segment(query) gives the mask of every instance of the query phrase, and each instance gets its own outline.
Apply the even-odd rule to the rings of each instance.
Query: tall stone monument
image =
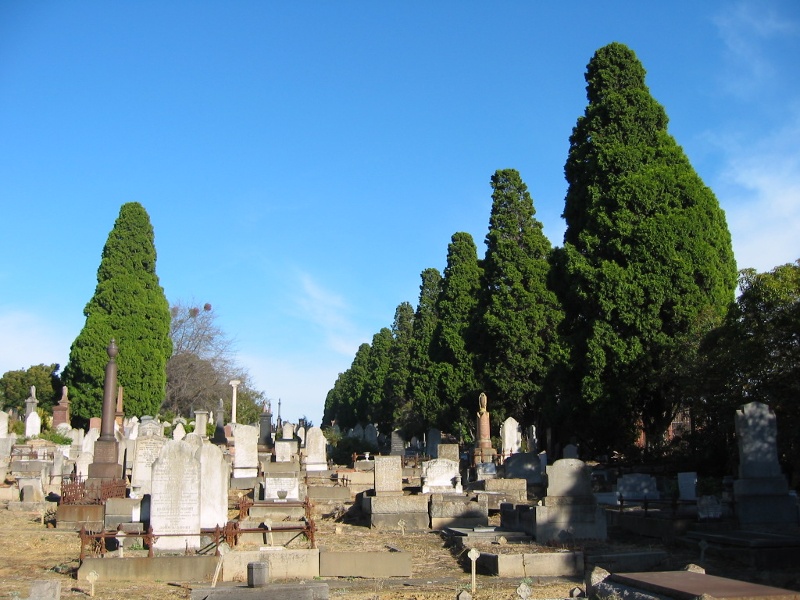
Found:
[[[87,487],[99,491],[100,482],[122,478],[122,467],[119,463],[118,444],[115,435],[114,427],[115,423],[117,380],[117,365],[115,359],[118,353],[118,348],[113,338],[107,348],[109,360],[106,366],[105,375],[100,436],[94,444],[93,454],[94,458],[93,462],[89,465]]]
[[[30,386],[30,393],[29,397],[25,401],[25,417],[27,418],[31,413],[36,411],[38,406],[38,401],[36,397],[36,390],[35,386]]]
[[[473,466],[485,463],[493,463],[497,454],[496,450],[492,448],[491,442],[490,421],[490,414],[487,409],[487,397],[485,393],[481,393],[479,397],[479,410],[477,414],[477,437],[476,446],[473,452]]]
[[[53,406],[53,415],[52,428],[54,429],[63,424],[70,425],[70,414],[69,407],[68,390],[67,386],[62,386],[62,395],[57,405]]]
[[[798,513],[796,504],[789,495],[788,484],[780,468],[777,451],[777,429],[776,416],[768,405],[758,402],[751,402],[741,407],[735,414],[735,425],[739,454],[739,479],[734,482],[734,491],[736,515],[740,525],[744,529],[781,530],[798,524]]]

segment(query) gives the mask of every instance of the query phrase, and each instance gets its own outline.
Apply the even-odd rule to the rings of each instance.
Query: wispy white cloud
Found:
[[[777,74],[776,70],[764,51],[765,42],[789,35],[793,35],[800,31],[800,24],[781,14],[768,2],[757,2],[741,1],[728,6],[713,19],[715,25],[727,51],[728,67],[720,79],[721,84],[730,92],[743,97],[753,97],[761,93],[759,86]]]
[[[295,304],[299,310],[299,317],[312,323],[322,332],[327,346],[339,354],[354,356],[359,345],[364,339],[364,335],[359,332],[357,327],[349,315],[351,308],[347,301],[339,294],[325,288],[311,277],[308,273],[300,272],[298,276],[299,287],[296,291]]]
[[[725,143],[726,166],[720,175],[720,190],[724,195],[721,200],[726,210],[739,268],[755,268],[761,272],[800,258],[800,150],[796,142],[800,134],[800,114],[780,131],[771,132],[758,140],[751,140],[748,144],[736,143],[729,139]]]
[[[68,357],[69,349],[74,337],[57,324],[48,321],[35,313],[14,309],[0,307],[0,375],[10,370],[26,369],[32,365],[57,363],[63,368]]]

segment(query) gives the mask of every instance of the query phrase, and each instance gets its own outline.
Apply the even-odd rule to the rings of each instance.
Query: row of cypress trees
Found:
[[[491,178],[492,206],[484,258],[480,260],[471,235],[461,232],[452,236],[443,277],[435,268],[423,271],[418,305],[399,304],[391,329],[384,328],[358,350],[350,368],[340,375],[327,396],[323,422],[346,426],[376,421],[384,431],[400,426],[415,435],[433,425],[470,440],[479,392],[487,392],[495,422],[508,416],[551,429],[554,441],[576,439],[598,452],[626,447],[641,430],[652,441],[663,433],[683,401],[679,373],[691,363],[702,334],[721,320],[734,298],[737,273],[725,217],[712,191],[704,184],[667,128],[667,114],[645,85],[645,70],[633,51],[617,42],[597,50],[586,71],[588,105],[572,132],[565,171],[568,187],[563,216],[567,224],[563,247],[554,248],[545,237],[526,186],[515,169],[498,170]]]

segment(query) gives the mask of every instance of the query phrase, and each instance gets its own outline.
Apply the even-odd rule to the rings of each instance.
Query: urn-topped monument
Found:
[[[492,446],[490,428],[490,414],[487,409],[487,398],[486,394],[482,392],[479,397],[479,409],[477,413],[477,424],[476,428],[477,436],[476,445],[473,454],[473,467],[481,463],[493,463],[496,456],[497,452]]]

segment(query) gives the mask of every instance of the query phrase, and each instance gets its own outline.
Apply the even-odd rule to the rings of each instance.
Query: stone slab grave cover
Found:
[[[233,432],[235,443],[235,447],[233,467],[233,478],[246,478],[258,476],[258,444],[259,430],[256,426],[234,424]]]
[[[522,434],[520,425],[518,421],[512,417],[508,417],[501,425],[500,429],[501,439],[501,452],[503,461],[510,456],[521,451]]]
[[[796,526],[798,522],[798,512],[796,502],[788,493],[788,484],[780,469],[777,451],[777,424],[775,414],[768,405],[758,402],[750,402],[735,412],[735,425],[739,454],[739,479],[734,482],[734,491],[736,515],[740,525],[744,528],[762,529],[779,529],[786,526]]]
[[[156,536],[160,536],[155,545],[156,550],[181,551],[187,548],[197,550],[200,546],[200,462],[196,457],[196,449],[184,441],[168,440],[152,466],[150,517],[150,522]]]
[[[131,488],[136,497],[140,497],[151,492],[152,470],[152,466],[168,439],[160,435],[147,435],[141,436],[135,441],[135,446],[131,479]]]
[[[423,463],[422,468],[422,493],[455,493],[459,494],[463,492],[459,470],[459,463],[448,459],[439,458],[430,460]]]
[[[305,461],[306,471],[319,471],[327,469],[327,442],[320,427],[310,427],[306,434]]]
[[[586,539],[605,540],[607,536],[605,512],[598,506],[592,493],[591,470],[584,462],[577,459],[562,459],[557,461],[548,470],[548,480],[547,495],[542,506],[535,506],[535,537],[538,543],[552,542],[563,543]]]

